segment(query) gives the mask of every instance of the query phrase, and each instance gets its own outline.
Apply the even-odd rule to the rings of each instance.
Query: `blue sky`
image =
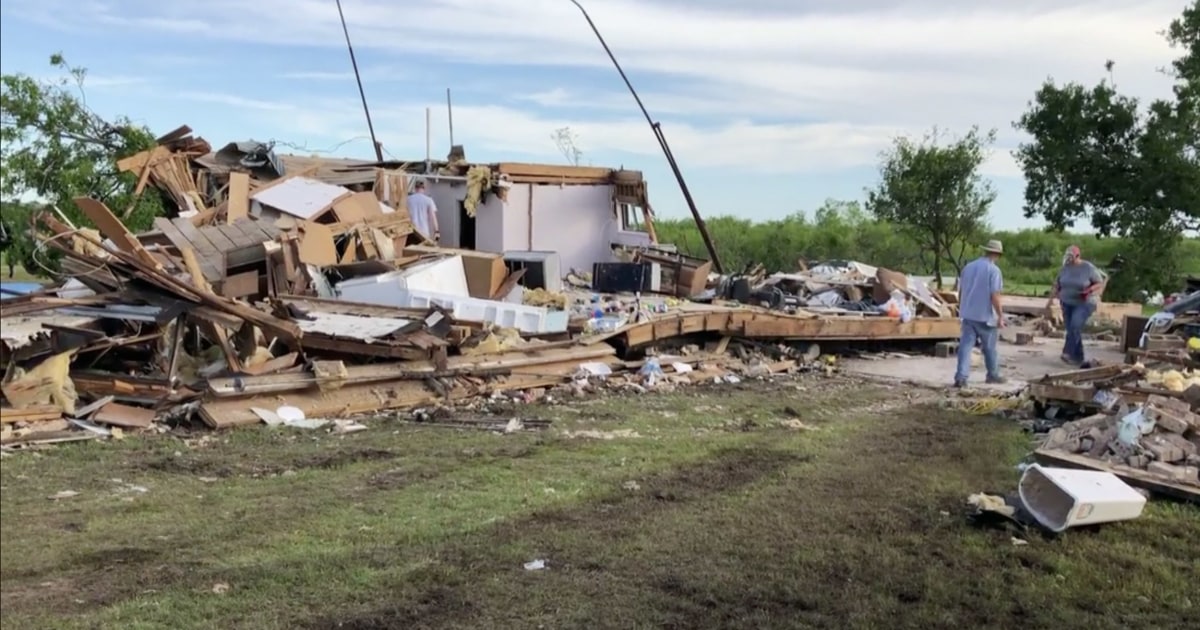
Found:
[[[975,125],[999,130],[999,142],[984,171],[1001,193],[991,217],[998,229],[1037,225],[1021,217],[1023,183],[1009,153],[1022,139],[1010,126],[1045,77],[1093,83],[1104,76],[1104,61],[1114,58],[1117,86],[1144,99],[1167,94],[1170,81],[1157,71],[1174,57],[1159,33],[1184,8],[1185,0],[1015,0],[998,4],[921,0],[720,0],[583,0],[656,119],[660,120],[702,212],[766,219],[815,208],[826,198],[857,199],[875,180],[878,155],[897,134],[921,135],[933,126],[960,133]],[[250,138],[279,141],[282,151],[369,158],[373,155],[333,0],[210,0],[200,3],[135,0],[5,0],[0,7],[0,68],[48,78],[48,55],[61,50],[72,64],[88,67],[88,105],[103,115],[124,114],[160,133],[186,123],[214,145]],[[443,158],[449,147],[445,90],[453,89],[455,138],[473,161],[565,162],[550,136],[561,126],[574,130],[586,164],[641,169],[651,181],[651,198],[660,216],[684,216],[687,208],[647,125],[577,9],[567,0],[342,0],[378,135],[388,155],[402,160],[425,158],[425,109],[432,108],[432,154]]]

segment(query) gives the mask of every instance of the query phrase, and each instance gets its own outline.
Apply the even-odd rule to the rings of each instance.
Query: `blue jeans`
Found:
[[[978,339],[983,354],[988,379],[996,379],[1000,377],[997,346],[998,334],[998,328],[979,321],[967,320],[961,320],[961,335],[957,355],[957,368],[955,376],[955,383],[966,383],[969,377],[971,365],[971,354]]]
[[[1084,362],[1083,330],[1088,320],[1095,310],[1095,305],[1089,302],[1085,302],[1081,304],[1061,304],[1065,329],[1065,340],[1063,352],[1064,356],[1074,362],[1079,363]]]

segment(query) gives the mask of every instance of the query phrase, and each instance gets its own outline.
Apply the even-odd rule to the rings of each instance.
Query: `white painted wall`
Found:
[[[482,251],[543,250],[559,252],[564,273],[571,269],[589,273],[593,263],[613,261],[611,246],[614,242],[629,245],[649,245],[649,234],[623,230],[614,207],[612,185],[595,185],[514,184],[508,191],[504,202],[492,194],[477,210],[475,248]],[[442,246],[460,247],[458,203],[466,196],[466,186],[463,182],[432,181],[427,183],[427,192],[437,203]]]

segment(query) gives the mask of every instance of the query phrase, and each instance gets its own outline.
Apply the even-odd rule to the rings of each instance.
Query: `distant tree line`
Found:
[[[875,218],[856,202],[829,201],[814,212],[798,212],[782,219],[758,222],[731,216],[712,216],[705,220],[727,269],[735,271],[760,263],[770,271],[795,271],[801,258],[811,261],[832,260],[852,260],[918,275],[934,275],[929,256],[923,256],[918,242],[891,223]],[[986,232],[968,242],[967,259],[979,254],[977,247],[989,238],[1002,239],[1006,253],[1000,262],[1007,283],[1015,290],[1028,293],[1044,291],[1053,280],[1066,247],[1071,244],[1080,245],[1086,259],[1107,267],[1118,255],[1127,256],[1131,246],[1130,239],[1034,229]],[[1113,275],[1109,297],[1130,299],[1140,289],[1171,291],[1180,290],[1185,275],[1200,274],[1200,239],[1182,239],[1173,251],[1175,275],[1149,286],[1134,277],[1127,268]],[[685,253],[705,258],[705,248],[691,218],[661,219],[654,221],[660,242],[676,244]]]

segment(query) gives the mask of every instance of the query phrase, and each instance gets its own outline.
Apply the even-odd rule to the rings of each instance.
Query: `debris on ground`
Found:
[[[976,493],[967,498],[968,518],[971,523],[981,526],[1000,527],[1024,536],[1032,526],[1048,534],[1058,534],[1072,527],[1089,526],[1135,519],[1141,516],[1147,497],[1110,472],[1049,467],[1034,464],[1024,468],[1018,484],[1018,492],[1004,496],[998,494]],[[1027,539],[1013,537],[1013,544],[1027,544]]]
[[[1074,467],[1110,472],[1132,485],[1186,500],[1200,502],[1200,416],[1196,413],[1200,398],[1200,379],[1188,370],[1154,369],[1139,363],[1131,365],[1112,365],[1052,374],[1030,384],[1025,394],[1033,400],[1041,418],[1037,425],[1041,441],[1034,458],[1045,465]]]
[[[365,430],[354,416],[429,407],[464,408],[498,397],[514,402],[581,395],[599,389],[639,392],[709,382],[731,383],[803,371],[831,373],[837,365],[818,343],[934,342],[958,336],[952,294],[933,291],[920,279],[854,262],[825,262],[794,273],[766,275],[760,267],[732,275],[711,274],[711,263],[662,248],[651,235],[640,245],[593,243],[556,252],[454,249],[432,242],[414,228],[405,200],[414,180],[467,187],[468,216],[486,218],[519,187],[603,186],[616,198],[648,208],[640,172],[513,163],[469,164],[459,158],[423,171],[411,164],[278,156],[268,144],[233,142],[215,151],[185,125],[162,137],[154,148],[119,161],[118,168],[139,178],[137,194],[159,194],[172,215],[155,218],[152,230],[133,234],[123,222],[125,211],[82,196],[74,202],[94,227],[74,226],[62,212],[47,208],[30,227],[39,240],[39,256],[58,260],[53,283],[19,296],[5,291],[0,359],[5,365],[0,442],[6,448],[165,431],[197,421],[212,429],[264,424],[346,433]],[[560,268],[562,259],[595,261],[592,273]],[[506,420],[497,423],[437,422],[512,432]]]

